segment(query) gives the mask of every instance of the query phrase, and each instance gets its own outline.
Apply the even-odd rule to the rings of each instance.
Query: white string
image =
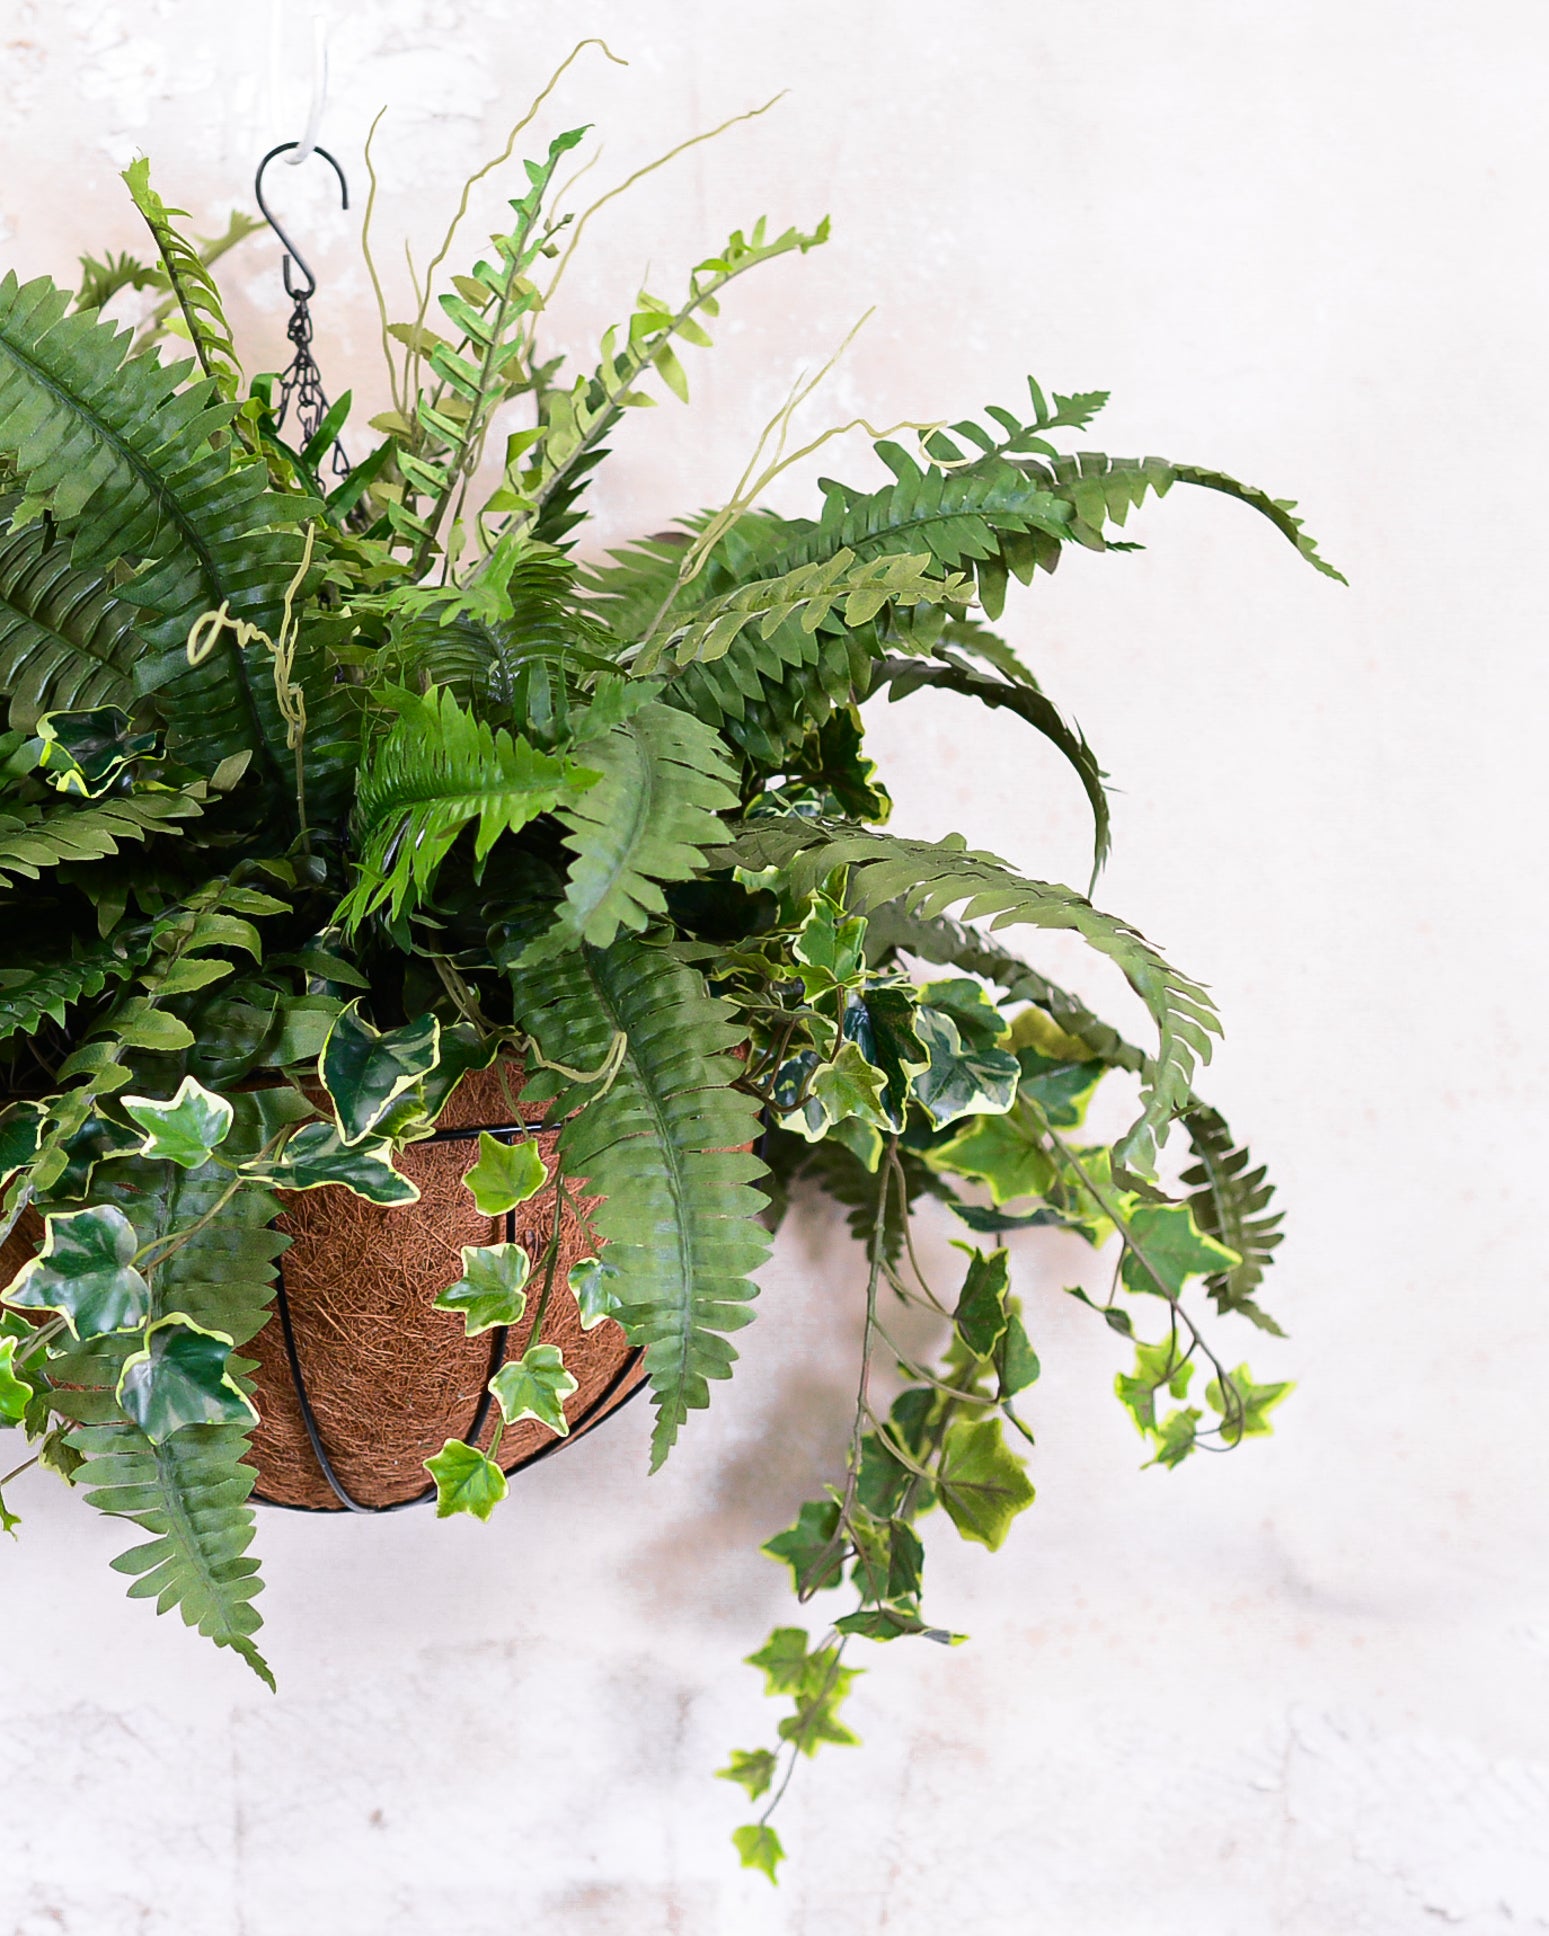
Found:
[[[299,145],[283,158],[288,165],[296,166],[307,160],[314,152],[328,96],[328,50],[326,21],[322,11],[314,11],[313,19],[312,96],[304,132]]]

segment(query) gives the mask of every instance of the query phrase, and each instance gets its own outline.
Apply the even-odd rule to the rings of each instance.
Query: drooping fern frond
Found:
[[[386,902],[393,917],[428,894],[443,860],[464,828],[477,821],[475,859],[481,863],[500,834],[515,831],[592,782],[592,771],[583,763],[536,749],[525,738],[492,728],[458,706],[448,690],[434,688],[422,698],[407,693],[393,696],[400,717],[371,753],[357,785],[358,878],[337,916],[351,931]]]
[[[232,1648],[273,1688],[273,1676],[252,1638],[263,1622],[252,1602],[262,1587],[257,1560],[246,1556],[254,1531],[252,1512],[246,1503],[258,1475],[242,1461],[248,1445],[246,1432],[233,1425],[188,1426],[157,1446],[127,1420],[78,1428],[69,1435],[69,1444],[86,1461],[75,1476],[89,1503],[107,1513],[130,1520],[151,1537],[111,1562],[117,1571],[135,1576],[129,1597],[155,1599],[158,1613],[178,1607],[187,1623],[221,1646]]]
[[[179,832],[179,823],[202,814],[205,791],[202,781],[187,789],[141,790],[131,795],[105,798],[76,805],[10,805],[0,812],[0,879],[8,874],[34,880],[46,869],[65,863],[94,861],[118,853],[120,842],[145,840],[159,834]]]
[[[116,938],[78,947],[70,957],[28,966],[0,968],[0,1041],[15,1035],[36,1033],[46,1019],[63,1028],[71,1007],[101,994],[111,984],[123,982],[139,971],[149,953],[149,930],[143,946],[128,947]]]
[[[1191,465],[1176,465],[1173,470],[1179,481],[1222,493],[1260,512],[1295,545],[1302,556],[1320,573],[1346,585],[1346,577],[1319,555],[1316,542],[1305,530],[1302,521],[1294,516],[1295,501],[1275,499],[1255,487],[1246,486],[1224,473]]]
[[[781,575],[743,585],[698,610],[690,621],[647,644],[634,665],[637,672],[647,675],[667,661],[680,666],[721,660],[745,629],[756,626],[759,642],[768,642],[777,629],[795,623],[810,636],[837,615],[845,630],[869,624],[888,606],[897,603],[938,605],[965,604],[972,594],[969,582],[961,573],[939,575],[929,554],[898,553],[863,561],[842,547],[832,558]]]
[[[774,864],[785,871],[797,896],[814,891],[837,866],[851,868],[848,902],[860,914],[886,902],[900,901],[907,912],[932,916],[962,904],[964,921],[988,916],[991,932],[1015,923],[1076,932],[1096,951],[1112,960],[1147,1006],[1158,1029],[1158,1049],[1142,1070],[1142,1114],[1118,1146],[1128,1166],[1145,1173],[1154,1167],[1156,1140],[1188,1105],[1196,1064],[1208,1061],[1220,1026],[1205,989],[1168,966],[1136,930],[1064,887],[1025,880],[992,855],[970,850],[955,837],[939,843],[903,839],[883,833],[786,819],[750,823],[724,855],[754,869]]]
[[[992,708],[1008,709],[1042,734],[1066,757],[1080,780],[1092,812],[1094,827],[1094,873],[1101,868],[1110,847],[1110,816],[1103,771],[1081,731],[1069,724],[1029,674],[1016,681],[988,678],[959,663],[889,658],[876,669],[873,690],[887,684],[892,698],[901,699],[922,688],[949,690]]]
[[[1248,1148],[1236,1145],[1230,1129],[1217,1111],[1198,1103],[1182,1119],[1198,1161],[1182,1174],[1182,1181],[1191,1187],[1190,1204],[1198,1227],[1239,1254],[1241,1263],[1206,1280],[1207,1292],[1222,1312],[1239,1312],[1275,1335],[1282,1335],[1279,1325],[1258,1307],[1254,1295],[1273,1260],[1272,1253],[1283,1241],[1283,1214],[1269,1209],[1275,1191],[1263,1166],[1252,1167]]]
[[[78,710],[114,705],[129,711],[134,699],[132,673],[139,646],[133,628],[139,613],[116,597],[105,573],[72,568],[68,544],[41,522],[16,530],[0,527],[0,692],[8,698],[11,729],[30,733],[42,712]]]
[[[693,717],[654,700],[604,736],[578,745],[575,758],[602,778],[562,810],[566,844],[574,855],[554,927],[532,947],[528,959],[538,960],[586,942],[605,948],[622,929],[637,932],[666,910],[661,884],[690,879],[700,870],[704,848],[726,837],[720,816],[739,804],[732,771],[717,735]]]
[[[142,156],[132,162],[122,175],[135,204],[150,229],[160,255],[167,282],[178,308],[202,372],[214,382],[217,393],[228,402],[238,401],[242,387],[242,372],[222,306],[220,294],[202,254],[178,232],[172,217],[187,215],[187,211],[168,208],[150,183],[148,159]]]
[[[620,1318],[632,1343],[643,1346],[658,1416],[652,1444],[652,1469],[664,1461],[689,1411],[709,1404],[709,1380],[728,1377],[736,1355],[724,1334],[750,1322],[751,1276],[767,1254],[768,1238],[754,1219],[763,1199],[751,1185],[763,1174],[758,1158],[742,1152],[759,1133],[755,1100],[730,1087],[738,1066],[726,1052],[741,1038],[726,1003],[709,997],[699,973],[629,936],[602,950],[584,948],[511,975],[517,1020],[554,1059],[601,1070],[622,1031],[625,1041],[617,1072],[605,1089],[564,1083],[556,1106],[561,1113],[580,1108],[559,1139],[564,1169],[602,1199],[594,1217],[623,1307]]]
[[[233,415],[207,378],[182,389],[188,365],[163,366],[153,355],[126,357],[129,336],[90,312],[68,314],[68,295],[44,277],[22,286],[9,273],[0,283],[0,446],[31,506],[47,507],[64,528],[74,566],[85,571],[123,561],[140,567],[118,595],[147,613],[138,628],[148,648],[136,667],[137,689],[154,693],[182,759],[206,771],[243,749],[283,787],[286,726],[262,655],[245,655],[228,634],[197,668],[187,665],[186,641],[196,618],[223,607],[231,618],[277,636],[285,594],[301,555],[301,540],[291,525],[301,503],[272,494],[263,464],[240,459],[229,438],[218,450],[210,439]]]

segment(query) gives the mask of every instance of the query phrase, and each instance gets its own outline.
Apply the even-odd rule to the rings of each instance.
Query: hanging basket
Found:
[[[488,1449],[498,1416],[486,1386],[502,1363],[527,1349],[541,1291],[540,1263],[554,1226],[555,1188],[553,1181],[513,1212],[496,1218],[480,1214],[462,1180],[477,1158],[479,1132],[520,1135],[498,1069],[466,1075],[439,1118],[435,1137],[407,1146],[397,1164],[421,1191],[419,1203],[395,1209],[375,1207],[338,1185],[283,1196],[278,1228],[292,1240],[279,1261],[276,1306],[264,1330],[242,1351],[258,1359],[255,1398],[260,1414],[249,1457],[259,1473],[255,1499],[293,1509],[385,1511],[435,1496],[423,1462],[454,1437]],[[543,1321],[541,1341],[558,1345],[578,1388],[566,1402],[567,1438],[530,1419],[504,1429],[497,1459],[508,1473],[567,1444],[614,1411],[644,1383],[643,1357],[611,1319],[585,1331],[566,1282],[571,1265],[596,1250],[596,1240],[567,1203],[562,1206],[555,1284]],[[462,1316],[433,1308],[436,1295],[462,1275],[462,1246],[521,1241],[535,1262],[527,1315],[520,1324],[468,1338]],[[533,1133],[552,1178],[557,1129]],[[542,1120],[540,1106],[522,1107],[527,1122]]]

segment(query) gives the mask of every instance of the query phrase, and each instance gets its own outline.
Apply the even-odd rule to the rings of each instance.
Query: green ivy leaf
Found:
[[[893,1604],[912,1614],[921,1591],[924,1556],[922,1544],[911,1526],[902,1518],[880,1519],[863,1509],[852,1511],[851,1528],[857,1553],[850,1577],[865,1601]]]
[[[1081,1286],[1066,1286],[1066,1293],[1096,1312],[1103,1318],[1110,1328],[1127,1338],[1133,1338],[1133,1324],[1128,1312],[1120,1306],[1108,1306],[1097,1304]]]
[[[486,1522],[497,1504],[506,1498],[509,1488],[506,1475],[495,1462],[464,1442],[449,1438],[444,1444],[441,1452],[424,1461],[425,1468],[431,1475],[437,1487],[436,1517],[441,1518],[464,1512]]]
[[[931,1626],[911,1612],[896,1607],[882,1607],[862,1611],[843,1617],[834,1624],[837,1632],[883,1642],[906,1637],[919,1637],[944,1645],[961,1645],[968,1639],[967,1635]]]
[[[917,991],[901,978],[869,978],[861,992],[848,994],[841,1025],[843,1036],[856,1042],[868,1062],[882,1070],[886,1080],[885,1107],[889,1127],[896,1132],[903,1128],[913,1078],[928,1068],[930,1057],[914,1026],[918,1005]]]
[[[7,1336],[0,1340],[0,1425],[17,1425],[23,1420],[28,1406],[34,1397],[34,1386],[18,1373],[15,1363],[15,1355],[19,1341],[15,1336]]]
[[[115,1392],[121,1408],[154,1444],[161,1444],[179,1430],[192,1425],[251,1424],[258,1413],[228,1370],[233,1340],[226,1334],[206,1329],[182,1313],[173,1313],[146,1327],[143,1348],[126,1359]]]
[[[504,1420],[509,1424],[531,1417],[562,1437],[568,1435],[569,1425],[563,1410],[564,1401],[578,1389],[578,1382],[564,1367],[562,1353],[558,1345],[530,1344],[519,1360],[506,1362],[490,1381],[489,1388],[499,1403]]]
[[[567,1280],[569,1289],[577,1301],[582,1329],[589,1331],[605,1319],[612,1317],[623,1307],[612,1286],[620,1273],[601,1258],[592,1256],[578,1260],[570,1269]]]
[[[716,1771],[717,1778],[732,1780],[745,1788],[750,1800],[756,1800],[770,1788],[777,1765],[777,1757],[773,1751],[765,1749],[754,1751],[732,1750],[727,1767]]]
[[[16,1102],[0,1111],[0,1186],[20,1169],[31,1163],[39,1151],[48,1114],[47,1106],[37,1102]]]
[[[463,1312],[468,1337],[496,1328],[517,1324],[525,1312],[527,1301],[525,1288],[530,1272],[530,1258],[522,1245],[512,1242],[482,1247],[462,1246],[463,1276],[440,1292],[433,1301],[436,1309]]]
[[[15,1537],[15,1530],[21,1523],[20,1516],[10,1511],[6,1505],[3,1494],[0,1494],[0,1531]]]
[[[782,1627],[774,1630],[762,1648],[746,1658],[746,1663],[765,1673],[765,1695],[774,1696],[800,1693],[811,1671],[813,1657],[808,1654],[808,1633],[802,1628]]]
[[[963,1244],[954,1244],[968,1253],[970,1260],[954,1316],[957,1331],[967,1349],[978,1359],[989,1359],[1006,1329],[1008,1320],[1009,1256],[1005,1248],[996,1249],[987,1256],[977,1249]]]
[[[999,1377],[999,1396],[1005,1400],[1034,1384],[1041,1374],[1040,1361],[1029,1340],[1019,1312],[1014,1308],[1008,1308],[1007,1326],[996,1352],[996,1366]]]
[[[812,905],[793,942],[793,953],[804,969],[802,979],[808,1001],[814,1003],[837,988],[847,987],[859,982],[864,970],[864,940],[867,923],[863,917],[846,914],[842,907],[827,894],[815,894]]]
[[[1140,1204],[1127,1217],[1126,1232],[1133,1249],[1127,1246],[1121,1269],[1121,1281],[1133,1292],[1178,1297],[1187,1278],[1230,1270],[1242,1262],[1241,1255],[1199,1230],[1189,1204]]]
[[[120,1045],[159,1053],[174,1054],[195,1047],[196,1039],[192,1031],[178,1018],[155,1008],[147,998],[135,997],[120,1005],[100,1032],[111,1034]]]
[[[883,1072],[868,1062],[855,1040],[843,1040],[833,1059],[820,1065],[811,1079],[808,1098],[803,1108],[780,1118],[780,1125],[812,1141],[820,1140],[834,1124],[853,1117],[884,1130],[890,1125],[884,1099],[886,1080]]]
[[[1194,1373],[1194,1364],[1186,1359],[1173,1338],[1169,1337],[1154,1346],[1138,1340],[1136,1346],[1136,1369],[1133,1375],[1118,1374],[1115,1381],[1116,1393],[1142,1433],[1149,1436],[1157,1430],[1156,1397],[1163,1389],[1179,1400],[1185,1396]]]
[[[763,1543],[762,1552],[790,1566],[794,1589],[801,1598],[841,1583],[843,1573],[841,1544],[836,1537],[841,1509],[835,1500],[807,1501],[800,1508],[794,1526]]]
[[[388,1208],[417,1202],[421,1194],[415,1184],[393,1166],[391,1142],[368,1138],[346,1147],[333,1123],[315,1122],[302,1125],[290,1136],[268,1174],[278,1188],[301,1192],[337,1183],[365,1200]]]
[[[340,1014],[329,1031],[320,1062],[320,1075],[334,1106],[340,1137],[347,1146],[368,1136],[401,1096],[435,1068],[439,1058],[440,1022],[429,1014],[386,1034],[376,1030],[358,1014],[358,1003],[353,1003]]]
[[[481,1131],[478,1147],[478,1160],[466,1174],[464,1181],[481,1213],[492,1217],[502,1215],[534,1196],[547,1182],[547,1171],[535,1139],[525,1138],[512,1144]]]
[[[4,1294],[6,1301],[22,1308],[54,1311],[64,1316],[72,1335],[81,1339],[136,1329],[150,1316],[151,1296],[145,1279],[132,1263],[140,1242],[133,1226],[117,1206],[101,1205],[67,1213],[50,1213],[45,1220],[45,1239],[39,1254],[24,1265]]]
[[[925,1153],[930,1168],[987,1184],[996,1206],[1024,1197],[1045,1197],[1055,1181],[1055,1169],[1031,1123],[1017,1114],[992,1114],[974,1118],[948,1142]]]
[[[750,1824],[737,1828],[733,1833],[732,1839],[743,1867],[755,1869],[767,1875],[771,1883],[777,1884],[776,1870],[785,1853],[776,1832],[766,1824]]]
[[[961,1041],[971,1049],[982,1050],[1007,1046],[1013,1040],[1011,1027],[979,982],[963,978],[949,978],[925,983],[917,989],[921,1004],[949,1017],[957,1029]]]
[[[1177,1465],[1194,1450],[1197,1439],[1197,1428],[1202,1414],[1195,1408],[1176,1410],[1166,1418],[1157,1429],[1155,1437],[1156,1450],[1152,1463],[1171,1468]]]
[[[1004,1444],[999,1419],[955,1423],[947,1431],[937,1478],[942,1503],[961,1536],[995,1550],[1003,1543],[1014,1517],[1032,1503],[1035,1495],[1020,1459]]]
[[[171,1098],[163,1102],[140,1096],[124,1096],[123,1108],[148,1133],[136,1153],[152,1160],[167,1160],[185,1169],[198,1168],[229,1133],[234,1115],[232,1104],[224,1097],[209,1091],[189,1074]]]
[[[1014,1054],[963,1035],[958,1017],[922,1003],[915,1020],[915,1030],[929,1057],[928,1067],[913,1077],[911,1093],[938,1129],[968,1116],[977,1119],[1007,1113],[1015,1100],[1021,1068]]]
[[[1227,1389],[1224,1393],[1220,1381],[1212,1381],[1207,1388],[1207,1401],[1222,1418],[1221,1433],[1225,1443],[1235,1445],[1245,1436],[1269,1435],[1273,1429],[1267,1416],[1295,1387],[1289,1382],[1255,1385],[1247,1365],[1243,1364],[1227,1374]]]

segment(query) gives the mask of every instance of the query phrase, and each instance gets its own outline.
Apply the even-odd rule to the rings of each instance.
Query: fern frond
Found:
[[[187,211],[168,208],[150,184],[148,159],[142,156],[132,162],[122,175],[135,204],[150,229],[157,246],[170,289],[179,309],[201,369],[213,382],[221,399],[236,403],[243,387],[243,376],[216,285],[200,252],[186,241],[174,225],[173,216],[187,216]]]
[[[246,1556],[254,1531],[252,1511],[246,1504],[257,1474],[243,1459],[249,1442],[243,1429],[230,1425],[185,1427],[157,1447],[127,1421],[76,1428],[67,1442],[86,1461],[75,1476],[89,1503],[107,1513],[128,1519],[152,1537],[112,1561],[115,1570],[135,1576],[129,1597],[155,1599],[158,1613],[178,1606],[185,1621],[219,1645],[233,1649],[273,1688],[272,1674],[252,1638],[263,1622],[252,1602],[262,1587],[257,1560]]]
[[[1198,1162],[1182,1173],[1182,1181],[1191,1187],[1190,1205],[1199,1228],[1237,1252],[1243,1261],[1230,1270],[1207,1278],[1206,1290],[1222,1313],[1237,1311],[1277,1336],[1280,1327],[1254,1302],[1254,1295],[1273,1261],[1272,1254],[1283,1240],[1283,1213],[1268,1210],[1275,1192],[1263,1166],[1250,1168],[1251,1158],[1246,1146],[1236,1146],[1227,1122],[1213,1109],[1197,1103],[1182,1119]]]
[[[1080,729],[1071,726],[1028,674],[1016,682],[987,678],[960,664],[906,659],[887,659],[875,670],[873,690],[886,683],[896,701],[923,687],[952,691],[990,707],[1010,710],[1040,733],[1058,749],[1077,773],[1091,809],[1094,826],[1094,873],[1101,869],[1110,849],[1110,816],[1103,771]]]
[[[130,949],[115,938],[78,948],[70,957],[22,968],[0,968],[0,1039],[35,1033],[47,1019],[63,1028],[71,1007],[102,994],[110,985],[121,983],[137,973],[149,955],[149,930],[143,945]]]
[[[987,916],[992,931],[1015,923],[1075,932],[1118,967],[1149,1010],[1158,1029],[1158,1050],[1142,1070],[1142,1114],[1120,1143],[1129,1166],[1145,1172],[1153,1168],[1155,1140],[1188,1105],[1196,1064],[1207,1061],[1220,1026],[1205,989],[1170,968],[1133,927],[1099,911],[1069,888],[1024,880],[993,855],[976,852],[954,839],[932,844],[877,832],[792,823],[790,819],[748,825],[725,855],[752,869],[774,864],[785,871],[797,896],[813,891],[836,866],[851,868],[848,902],[858,913],[897,899],[908,912],[934,916],[962,903],[964,920]]]
[[[42,712],[78,710],[114,705],[128,711],[134,703],[132,672],[140,647],[133,628],[138,613],[115,595],[105,572],[76,570],[71,564],[69,546],[40,522],[15,530],[0,527],[0,692],[9,698],[9,724],[13,730],[30,733]]]
[[[897,553],[862,561],[843,547],[829,559],[739,587],[700,609],[691,620],[644,647],[633,669],[646,675],[668,660],[681,667],[694,662],[710,663],[723,658],[746,628],[756,626],[760,641],[768,641],[778,628],[794,623],[811,635],[837,616],[846,631],[873,622],[886,607],[897,603],[934,605],[965,604],[972,595],[970,583],[962,574],[939,575],[929,554]]]
[[[1295,500],[1275,500],[1256,487],[1246,486],[1221,472],[1189,465],[1173,466],[1176,479],[1206,489],[1220,492],[1260,512],[1295,545],[1300,554],[1318,571],[1342,584],[1348,583],[1344,576],[1319,554],[1316,542],[1305,530],[1302,521],[1294,516]]]
[[[143,790],[127,796],[109,797],[76,805],[12,805],[0,812],[0,878],[11,874],[36,881],[44,870],[64,863],[94,861],[117,853],[121,842],[145,840],[158,834],[179,832],[179,823],[198,816],[203,812],[204,787],[202,782],[187,790]]]
[[[386,902],[394,918],[429,892],[443,860],[464,828],[478,822],[474,859],[481,863],[500,834],[517,830],[590,782],[590,770],[577,762],[536,749],[524,738],[489,726],[458,706],[448,690],[433,688],[427,696],[399,695],[399,719],[372,752],[357,787],[358,879],[337,915],[350,931]]]
[[[600,780],[560,813],[573,857],[555,927],[533,946],[528,959],[538,960],[584,942],[605,948],[622,929],[638,931],[667,908],[660,884],[688,880],[700,870],[705,847],[726,837],[720,816],[739,804],[732,771],[717,735],[687,714],[653,700],[604,737],[578,745],[575,758],[601,774]]]
[[[643,1346],[658,1415],[652,1446],[652,1469],[664,1461],[689,1411],[709,1404],[709,1379],[729,1377],[736,1354],[724,1334],[748,1324],[755,1289],[749,1278],[766,1257],[769,1238],[754,1219],[764,1200],[751,1185],[764,1173],[757,1158],[740,1150],[758,1136],[757,1104],[730,1085],[739,1067],[726,1052],[740,1039],[727,1003],[709,997],[699,973],[634,938],[622,937],[606,950],[586,948],[511,974],[516,1019],[548,1055],[568,1063],[601,1069],[621,1032],[626,1040],[616,1075],[603,1091],[566,1083],[557,1104],[561,1111],[581,1109],[561,1133],[560,1150],[565,1169],[603,1199],[594,1216],[624,1309],[619,1316],[632,1343]]]
[[[233,416],[207,378],[181,389],[188,365],[164,366],[152,355],[126,357],[129,335],[90,312],[67,314],[69,297],[44,277],[22,286],[9,274],[0,283],[0,445],[31,505],[47,507],[66,530],[72,563],[84,572],[125,560],[139,568],[117,595],[146,612],[138,627],[147,649],[136,665],[136,688],[154,694],[181,758],[208,773],[229,754],[249,750],[277,787],[289,787],[281,763],[287,732],[263,654],[245,654],[227,635],[197,668],[187,664],[186,641],[195,619],[217,607],[276,636],[285,592],[302,553],[293,524],[306,502],[273,495],[262,463],[240,460],[229,437],[218,450],[210,440]]]

